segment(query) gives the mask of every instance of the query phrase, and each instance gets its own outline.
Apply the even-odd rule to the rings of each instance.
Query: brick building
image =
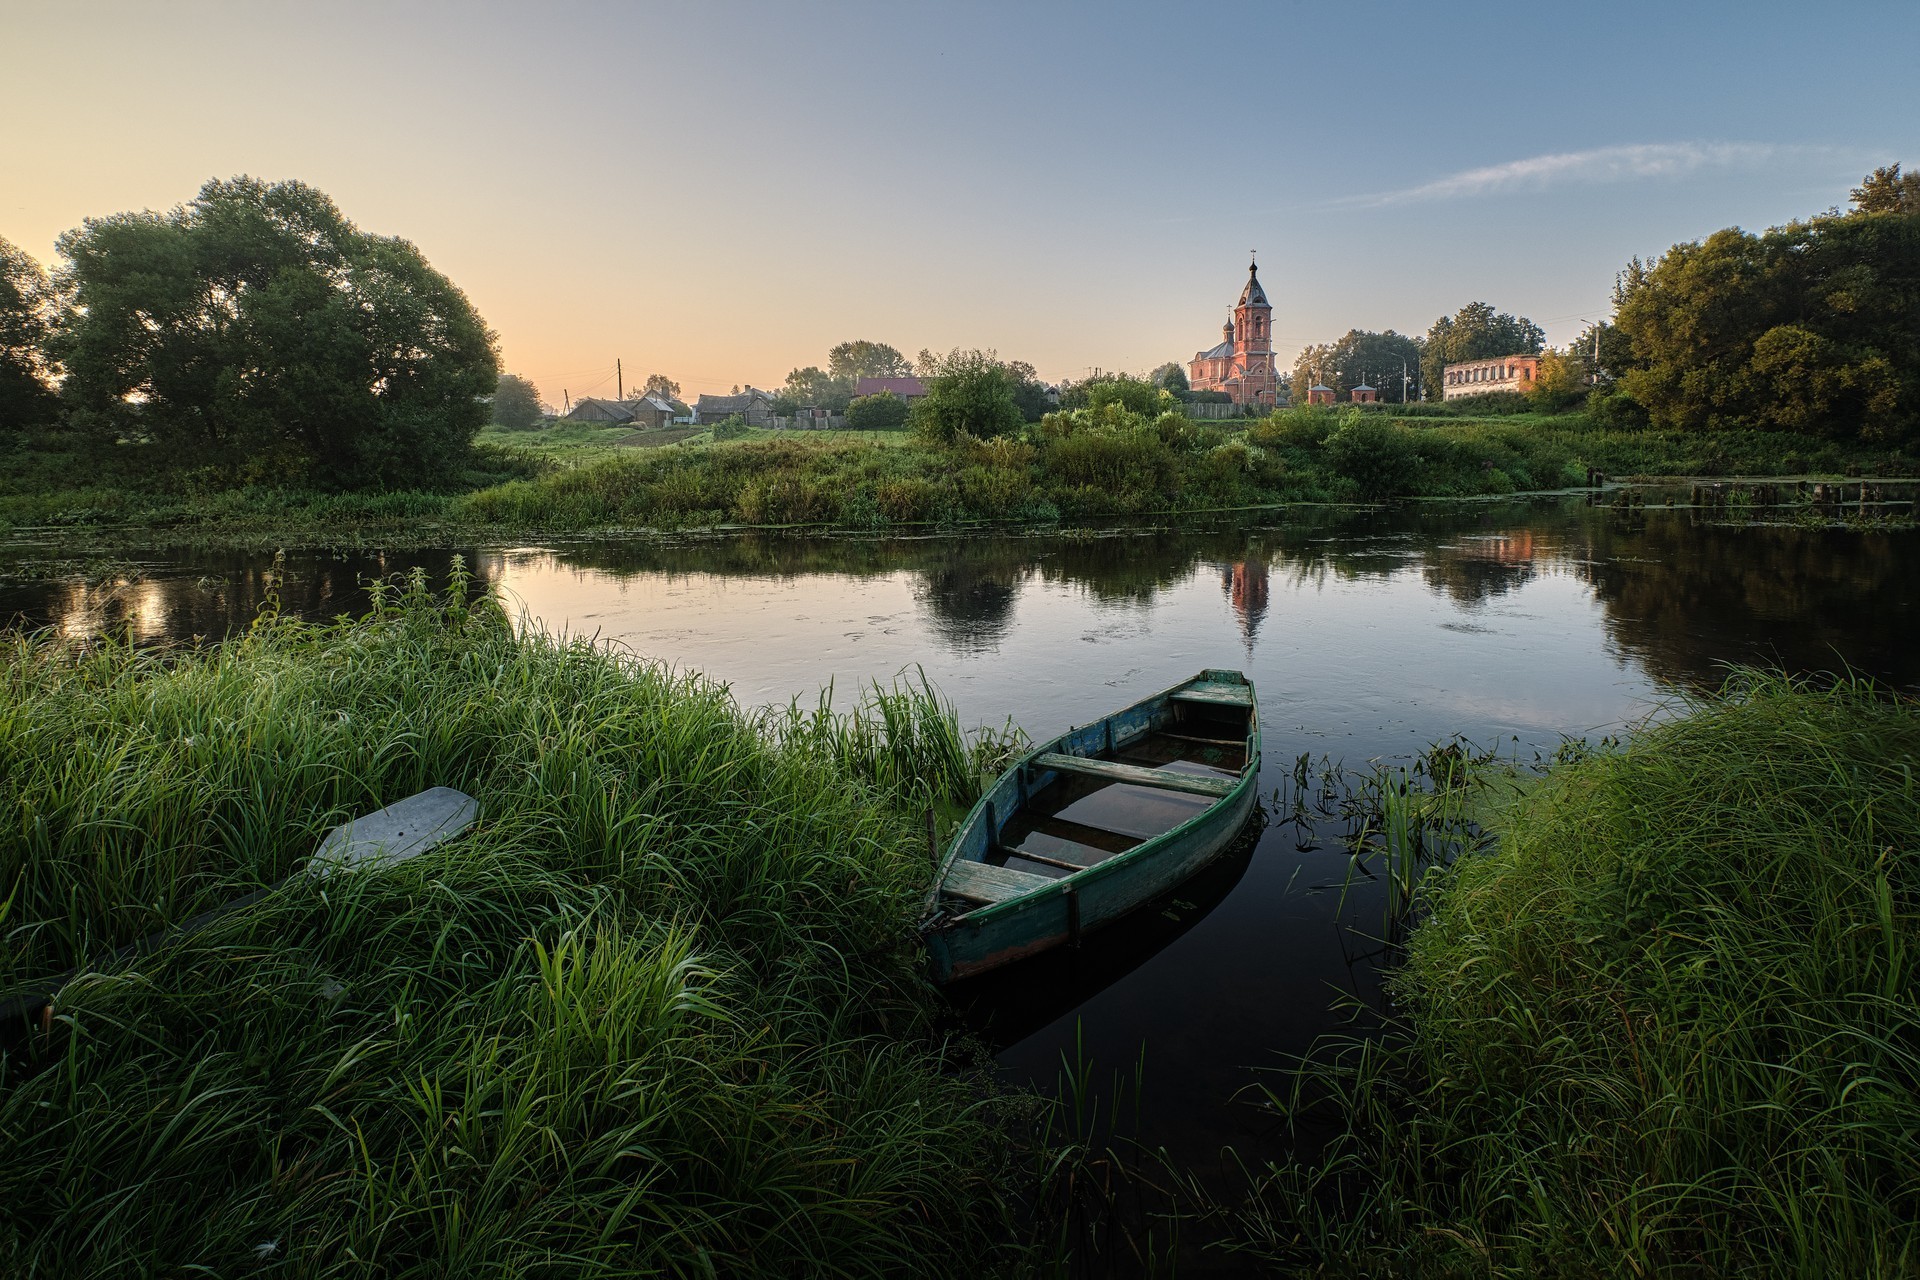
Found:
[[[1192,391],[1224,391],[1234,404],[1265,409],[1276,407],[1279,397],[1279,376],[1272,347],[1271,320],[1272,308],[1257,277],[1257,264],[1250,264],[1249,278],[1227,324],[1223,327],[1224,341],[1209,350],[1198,352],[1189,364],[1188,379]]]
[[[1526,392],[1538,377],[1540,357],[1536,355],[1512,355],[1488,359],[1446,364],[1443,375],[1443,399],[1449,400],[1467,396],[1504,391]]]

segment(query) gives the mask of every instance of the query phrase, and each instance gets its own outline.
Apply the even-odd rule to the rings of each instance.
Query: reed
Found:
[[[1017,1158],[993,1092],[938,1028],[908,940],[926,874],[919,817],[895,802],[900,774],[866,773],[739,710],[723,688],[580,643],[516,634],[491,600],[431,594],[418,576],[377,595],[372,617],[322,626],[272,617],[219,648],[165,652],[10,635],[0,656],[1,998],[35,990],[73,966],[295,872],[333,824],[433,784],[459,786],[482,801],[483,822],[467,836],[384,873],[293,879],[258,902],[130,960],[99,963],[62,985],[47,1022],[10,1027],[0,1078],[0,1270],[16,1275],[243,1274],[277,1265],[300,1275],[974,1275],[1004,1260],[1006,1186]],[[878,756],[895,726],[951,750],[951,723],[920,724],[934,695],[924,687],[862,730]]]
[[[1920,949],[1919,705],[1848,678],[1823,688],[1742,672],[1722,692],[1614,750],[1574,753],[1504,812],[1499,849],[1427,873],[1425,915],[1393,986],[1401,1025],[1386,1038],[1332,1045],[1312,1068],[1272,1087],[1269,1103],[1297,1122],[1329,1105],[1346,1117],[1345,1133],[1316,1161],[1268,1169],[1240,1221],[1241,1246],[1273,1263],[1316,1268],[1318,1274],[1720,1276],[1911,1275],[1920,1264],[1920,1012],[1914,968]]]
[[[1026,745],[1028,737],[1009,720],[999,729],[988,726],[963,731],[955,707],[935,690],[922,668],[916,668],[917,681],[903,676],[888,686],[872,683],[848,712],[834,709],[832,688],[823,691],[814,709],[803,711],[797,699],[781,712],[764,717],[765,730],[790,748],[825,759],[878,788],[895,806],[913,812],[944,809],[949,817],[962,814]]]

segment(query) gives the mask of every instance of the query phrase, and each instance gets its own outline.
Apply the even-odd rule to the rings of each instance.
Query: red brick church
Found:
[[[1249,277],[1224,331],[1224,341],[1209,350],[1197,353],[1189,365],[1188,380],[1192,391],[1225,391],[1234,404],[1270,408],[1278,403],[1279,376],[1272,347],[1271,322],[1272,308],[1257,277],[1257,264],[1250,264]]]

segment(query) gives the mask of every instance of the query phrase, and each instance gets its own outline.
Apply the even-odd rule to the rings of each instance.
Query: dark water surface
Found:
[[[458,549],[480,578],[547,629],[600,637],[727,682],[745,704],[811,700],[830,681],[845,700],[863,683],[921,667],[972,724],[1014,721],[1040,740],[1214,666],[1244,669],[1258,687],[1264,735],[1266,828],[1175,897],[1072,953],[1043,958],[985,981],[970,999],[1012,1077],[1052,1088],[1065,1053],[1129,1075],[1144,1061],[1140,1138],[1203,1166],[1229,1143],[1257,1157],[1272,1139],[1245,1093],[1257,1072],[1343,1023],[1331,1007],[1341,995],[1377,1001],[1382,895],[1374,883],[1348,884],[1346,849],[1287,816],[1298,756],[1356,766],[1378,757],[1403,760],[1454,734],[1530,758],[1572,736],[1615,734],[1683,689],[1717,684],[1726,663],[1762,663],[1802,671],[1853,669],[1901,686],[1920,685],[1920,534],[1705,524],[1693,511],[1621,511],[1560,498],[1367,513],[1327,510],[1212,531],[811,540],[758,537]],[[126,626],[140,640],[225,635],[259,607],[266,556],[156,550],[99,581],[44,576],[28,552],[0,562],[0,619],[82,633]],[[393,555],[292,555],[283,608],[319,617],[365,608],[364,579],[417,564],[442,577],[454,551]]]

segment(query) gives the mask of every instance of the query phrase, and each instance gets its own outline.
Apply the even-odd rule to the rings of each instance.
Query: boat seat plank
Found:
[[[1229,748],[1245,748],[1245,738],[1234,739],[1199,736],[1161,731],[1160,736],[1170,740]]]
[[[985,905],[1008,900],[1057,883],[1054,878],[963,859],[952,863],[942,884],[942,891],[953,896]]]
[[[1044,853],[1011,846],[997,845],[994,850],[995,854],[1003,858],[1019,858],[1071,873],[1086,869],[1090,864],[1067,861]]]
[[[1022,815],[1028,822],[1034,833],[1046,836],[1065,844],[1077,846],[1101,854],[1114,854],[1124,852],[1137,846],[1147,837],[1090,825],[1051,814],[1029,812]]]
[[[1245,687],[1211,686],[1212,687],[1185,689],[1169,694],[1169,700],[1176,702],[1242,707],[1250,707],[1254,704],[1251,690]]]
[[[1041,753],[1032,763],[1037,768],[1098,778],[1117,783],[1124,783],[1214,797],[1226,796],[1237,784],[1237,780],[1202,777],[1110,761],[1096,760],[1056,753]]]

